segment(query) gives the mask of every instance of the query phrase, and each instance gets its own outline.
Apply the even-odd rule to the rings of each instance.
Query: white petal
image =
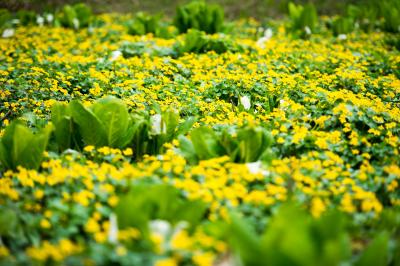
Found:
[[[44,19],[42,16],[38,16],[36,20],[37,24],[41,26],[43,26],[45,20]]]
[[[243,106],[245,110],[249,110],[251,106],[250,98],[247,96],[244,96],[240,97],[240,102],[242,106]]]
[[[2,34],[2,38],[7,38],[11,37],[15,34],[15,30],[11,28],[9,29],[5,29]]]
[[[261,163],[260,161],[256,161],[258,162],[246,163],[246,165],[250,173],[255,174],[259,173],[261,170]]]
[[[162,116],[160,114],[156,114],[150,117],[151,125],[151,133],[155,135],[158,135],[162,133]]]
[[[122,52],[118,50],[116,50],[111,53],[111,59],[109,60],[113,61],[117,60],[122,54]]]
[[[47,14],[46,17],[47,22],[50,23],[52,22],[54,18],[53,14]]]
[[[267,28],[264,33],[264,37],[268,40],[272,38],[273,34],[273,32],[271,28]]]
[[[115,214],[113,212],[110,216],[109,225],[108,236],[108,240],[110,243],[114,243],[114,244],[118,242],[118,229],[117,218]]]
[[[72,22],[75,29],[79,29],[80,23],[79,25],[79,20],[76,18],[74,18]]]
[[[166,236],[169,234],[171,227],[169,223],[167,221],[163,220],[154,220],[150,221],[150,230],[154,233],[158,234],[165,237]]]

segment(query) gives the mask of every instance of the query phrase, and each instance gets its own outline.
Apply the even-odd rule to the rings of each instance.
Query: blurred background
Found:
[[[71,4],[79,2],[83,2],[91,6],[95,13],[114,12],[118,12],[127,13],[141,11],[146,11],[152,13],[162,12],[169,16],[173,15],[177,6],[191,1],[189,0],[0,0],[0,8],[6,8],[12,11],[23,9],[33,10],[39,12],[54,10],[61,7],[65,4]],[[217,3],[223,6],[227,18],[237,18],[251,16],[262,20],[265,16],[272,17],[279,17],[286,13],[287,4],[291,0],[208,0],[207,3]],[[320,14],[336,14],[348,4],[361,4],[367,1],[372,2],[369,0],[292,0],[292,2],[299,3],[306,3],[311,2],[315,4]]]

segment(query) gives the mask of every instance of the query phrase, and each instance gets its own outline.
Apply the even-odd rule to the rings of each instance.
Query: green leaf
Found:
[[[66,105],[60,103],[56,103],[52,106],[51,115],[51,119],[53,124],[55,128],[54,132],[57,143],[60,151],[62,151],[72,147],[73,123],[70,113]]]
[[[193,144],[189,139],[182,135],[180,135],[179,137],[178,135],[179,147],[179,153],[183,156],[184,156],[187,161],[191,164],[194,164],[198,162],[198,158]]]
[[[257,265],[267,265],[267,259],[263,253],[263,251],[261,248],[261,240],[247,222],[246,222],[237,215],[235,214],[231,214],[231,219],[229,241],[235,251],[240,257],[244,265],[248,266],[252,265],[256,266]]]
[[[176,132],[176,136],[183,135],[187,134],[192,128],[194,124],[197,121],[196,117],[190,117],[186,118],[185,122],[184,122],[180,124],[179,125]]]
[[[204,160],[212,158],[218,157],[224,154],[223,152],[223,148],[220,144],[218,138],[212,129],[205,127],[200,127],[192,130],[190,137],[191,137],[191,141],[198,157],[200,160]]]
[[[29,131],[22,130],[18,131],[22,134],[15,134],[15,140],[14,138],[15,143],[25,142],[20,139],[21,136],[27,136],[28,132],[31,134],[27,139],[28,143],[23,149],[19,149],[18,156],[19,156],[16,161],[20,165],[26,168],[33,169],[38,169],[42,160],[43,156],[43,152],[44,152],[48,142],[49,137],[53,129],[52,123],[48,125],[38,133],[34,135]],[[18,144],[14,146],[19,146]]]
[[[354,265],[357,266],[382,266],[387,265],[388,245],[389,237],[387,233],[386,232],[382,232],[371,242],[361,255]]]
[[[13,232],[16,228],[18,219],[16,214],[13,210],[3,207],[1,207],[0,210],[0,236],[5,236]]]
[[[78,101],[75,100],[70,102],[69,106],[70,110],[73,120],[77,123],[79,130],[86,145],[93,145],[99,147],[107,145],[108,143],[107,133],[103,124],[93,113],[93,112],[86,108]]]
[[[98,119],[102,124],[105,130],[107,142],[106,143],[108,146],[118,148],[123,148],[126,144],[130,142],[132,134],[127,134],[128,128],[130,127],[131,119],[127,108],[123,101],[114,97],[107,97],[97,101],[90,107],[93,113]]]
[[[43,153],[46,147],[53,126],[49,123],[44,129],[40,130],[37,134],[33,134],[30,129],[25,126],[18,120],[12,122],[6,129],[4,135],[1,140],[0,151],[0,159],[5,167],[11,169],[15,169],[19,166],[31,169],[38,169],[43,157]]]

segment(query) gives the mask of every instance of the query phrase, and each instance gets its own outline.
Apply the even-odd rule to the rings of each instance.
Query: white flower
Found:
[[[271,28],[267,28],[264,33],[264,37],[268,39],[268,40],[272,38],[273,34],[273,32]]]
[[[260,173],[264,175],[270,174],[268,173],[270,172],[263,169],[262,170],[262,165],[261,161],[255,161],[257,162],[247,163],[246,164],[246,165],[248,169],[251,174],[256,174]]]
[[[256,45],[263,49],[265,48],[265,42],[269,41],[272,38],[273,34],[272,29],[268,28],[264,31],[264,36],[262,37],[257,41]]]
[[[15,30],[11,28],[9,29],[5,29],[2,34],[2,38],[7,38],[11,37],[15,34]]]
[[[339,40],[346,40],[347,38],[346,34],[339,34],[338,37]]]
[[[154,135],[158,135],[164,133],[166,133],[166,126],[164,121],[163,123],[162,117],[160,114],[156,114],[150,117],[151,125],[151,133]]]
[[[246,96],[241,96],[240,99],[240,103],[244,108],[245,110],[249,110],[251,106],[250,98],[249,97],[245,95]]]
[[[311,29],[307,26],[306,25],[304,29],[307,35],[311,35],[312,33]]]
[[[150,222],[150,228],[151,232],[162,236],[165,237],[170,233],[171,227],[169,223],[167,221],[163,220],[153,220],[151,221]]]
[[[122,54],[122,52],[118,50],[116,50],[111,53],[111,59],[109,60],[113,61],[117,60]]]
[[[43,25],[45,21],[45,19],[41,16],[37,16],[37,17],[36,21],[39,26],[43,26]]]
[[[115,244],[118,242],[118,229],[117,218],[115,214],[113,212],[110,216],[109,222],[108,239],[109,242]]]
[[[75,29],[79,29],[80,23],[79,25],[79,20],[76,18],[74,18],[72,22]]]
[[[52,22],[54,18],[53,14],[47,14],[46,17],[46,19],[48,23],[52,23]]]

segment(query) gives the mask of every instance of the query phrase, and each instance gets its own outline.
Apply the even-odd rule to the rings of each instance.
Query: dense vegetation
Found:
[[[383,0],[367,6],[349,5],[342,14],[332,17],[320,17],[314,5],[289,4],[286,19],[261,22],[250,19],[227,21],[222,7],[195,2],[179,7],[173,19],[143,12],[130,15],[107,14],[96,15],[84,4],[65,5],[55,12],[39,13],[23,10],[16,13],[0,10],[0,102],[0,265],[381,265],[398,265],[400,261],[400,148],[400,3],[393,0]]]

